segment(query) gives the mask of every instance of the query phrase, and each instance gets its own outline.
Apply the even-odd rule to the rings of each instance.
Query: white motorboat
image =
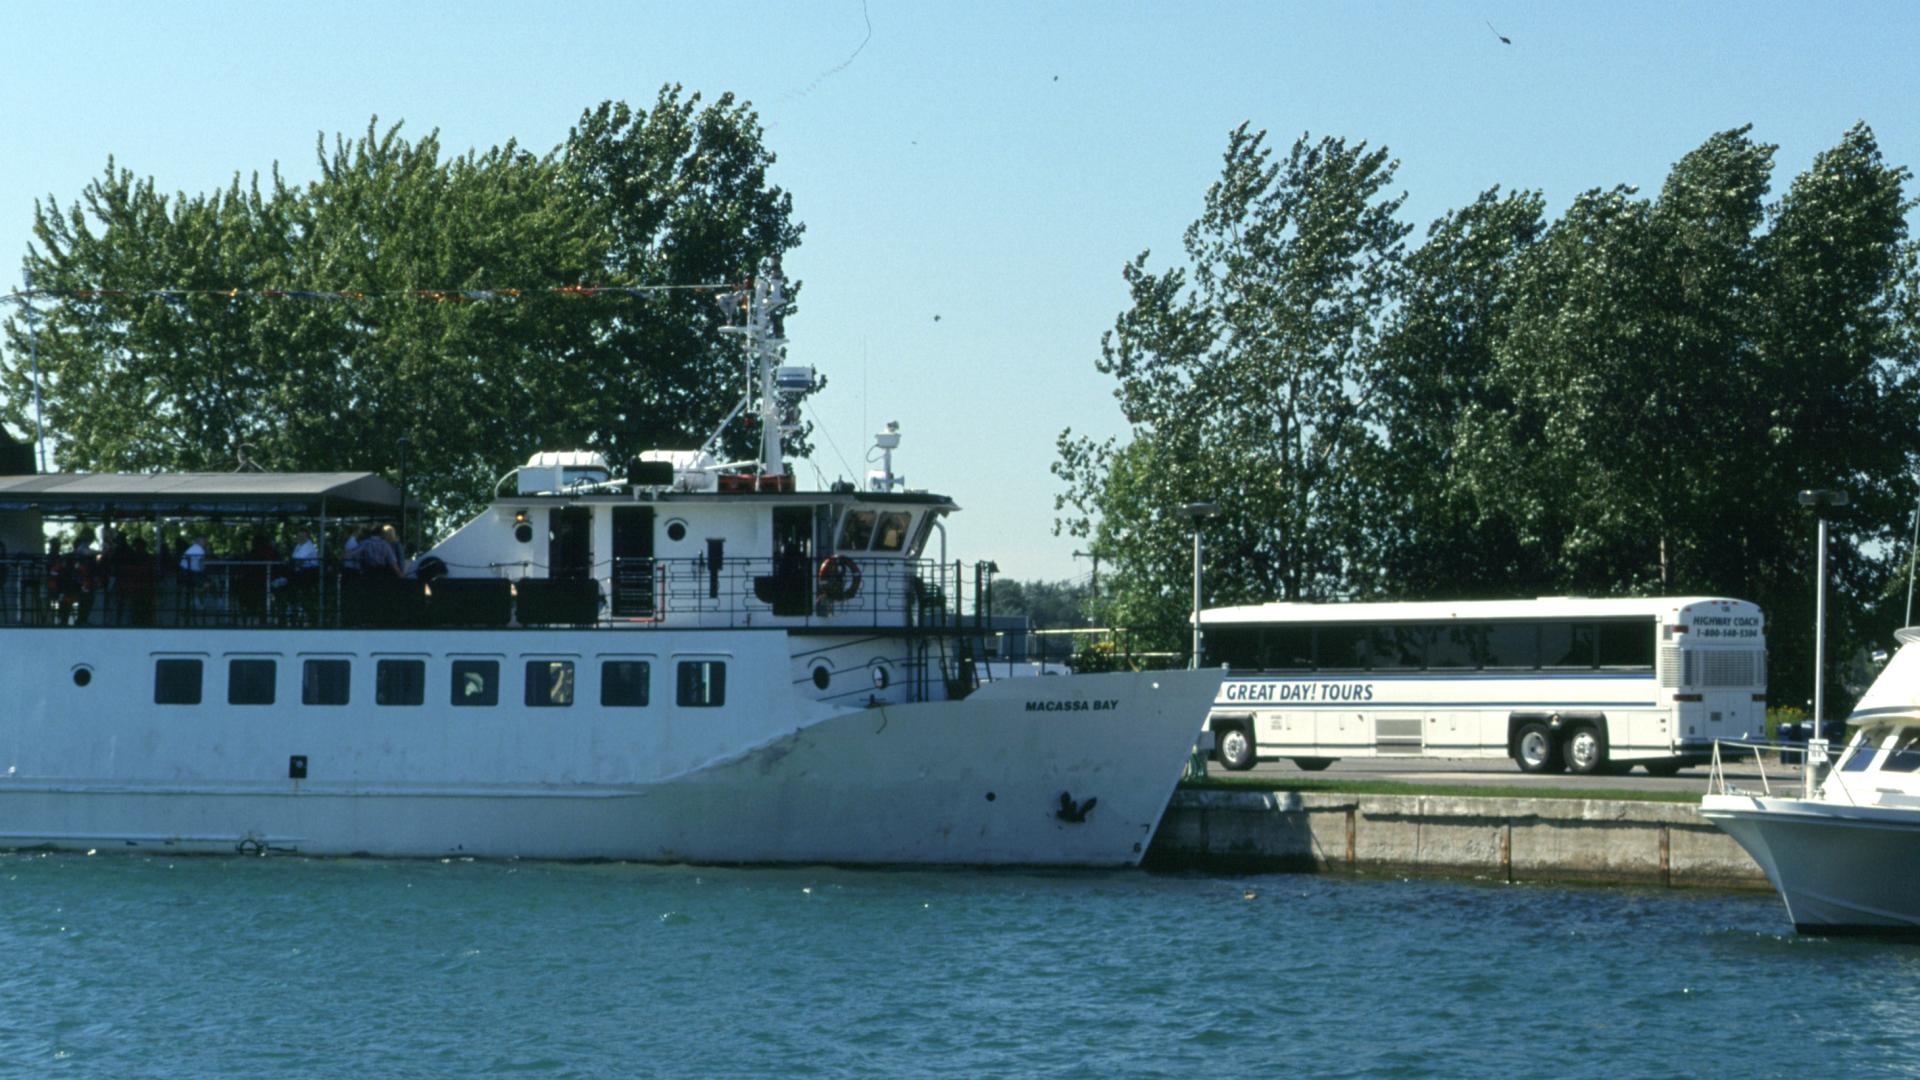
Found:
[[[509,477],[491,507],[419,556],[412,574],[346,573],[315,554],[272,565],[174,546],[158,559],[90,555],[94,586],[74,601],[70,562],[14,556],[0,585],[0,844],[70,849],[635,859],[639,861],[1134,865],[1149,844],[1221,681],[1218,670],[993,679],[983,659],[992,565],[948,563],[943,519],[958,508],[949,497],[908,489],[891,465],[897,430],[879,436],[880,470],[822,491],[799,491],[780,451],[812,369],[787,367],[774,323],[784,289],[769,271],[741,298],[754,387],[743,402],[765,432],[758,461],[719,461],[720,433],[701,450],[648,452],[621,472],[592,452],[541,453]],[[372,473],[0,476],[0,537],[11,551],[37,551],[48,523],[102,521],[179,544],[207,522],[308,525],[326,552],[354,522],[394,520],[402,497]],[[937,533],[939,560],[921,557]]]
[[[1727,782],[1716,755],[1712,792],[1703,798],[1702,815],[1728,833],[1751,854],[1780,893],[1795,928],[1803,933],[1920,934],[1920,627],[1899,630],[1900,649],[1848,718],[1850,737],[1833,767],[1820,777],[1824,754],[1820,742],[1810,746],[1801,791],[1778,790],[1763,777],[1760,791],[1740,791]]]

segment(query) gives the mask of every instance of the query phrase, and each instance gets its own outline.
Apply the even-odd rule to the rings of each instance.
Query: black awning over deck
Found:
[[[38,510],[53,517],[69,515],[139,517],[143,516],[294,515],[335,517],[399,515],[402,499],[397,487],[375,473],[359,472],[290,473],[234,472],[224,473],[123,474],[107,473],[0,476],[0,511]]]

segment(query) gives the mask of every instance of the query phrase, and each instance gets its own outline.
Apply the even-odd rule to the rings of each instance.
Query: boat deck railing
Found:
[[[1708,787],[1709,794],[1796,798],[1811,798],[1816,790],[1821,790],[1834,759],[1816,754],[1816,760],[1808,761],[1808,744],[1796,742],[1716,739],[1713,744]],[[1751,761],[1757,774],[1758,790],[1752,789],[1753,778],[1729,776],[1728,763]],[[1838,792],[1843,800],[1851,802],[1851,795],[1841,783],[1826,786]]]
[[[802,558],[620,559],[569,575],[547,576],[546,568],[520,563],[472,567],[416,566],[414,577],[352,572],[332,562],[296,566],[290,562],[207,558],[195,573],[181,568],[175,558],[98,560],[79,573],[38,556],[0,557],[0,626],[59,627],[524,627],[571,626],[634,629],[665,627],[763,627],[978,632],[990,624],[991,564],[944,563],[930,560],[862,559],[850,570]]]

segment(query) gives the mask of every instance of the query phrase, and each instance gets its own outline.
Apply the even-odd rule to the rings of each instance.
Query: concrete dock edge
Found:
[[[1729,837],[1702,818],[1693,804],[1634,801],[1203,790],[1176,791],[1144,862],[1152,869],[1270,870],[1308,872],[1404,872],[1513,881],[1551,881],[1751,889],[1770,888],[1759,866]]]

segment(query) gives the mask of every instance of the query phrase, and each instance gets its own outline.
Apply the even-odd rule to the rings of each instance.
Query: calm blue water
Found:
[[[1147,1075],[1486,1076],[1908,1076],[1920,1057],[1920,948],[1793,938],[1773,896],[1297,876],[1156,876],[1138,872],[1034,874],[240,858],[204,859],[17,854],[0,856],[0,1070],[109,1076],[722,1075]]]

